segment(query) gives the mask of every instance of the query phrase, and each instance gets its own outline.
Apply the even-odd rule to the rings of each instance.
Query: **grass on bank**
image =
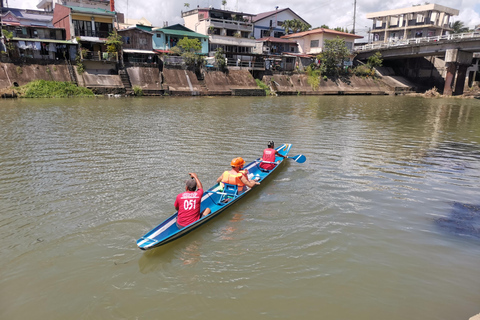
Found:
[[[53,98],[80,97],[95,97],[94,93],[90,89],[82,87],[79,87],[72,83],[68,82],[50,81],[40,80],[36,80],[18,88],[17,89],[17,93],[19,97],[28,98]]]
[[[258,87],[264,90],[266,94],[266,96],[269,96],[271,93],[269,86],[262,81],[258,79],[255,79],[256,82]]]

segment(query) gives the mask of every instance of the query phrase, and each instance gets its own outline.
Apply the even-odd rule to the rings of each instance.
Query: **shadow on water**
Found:
[[[463,204],[465,203],[454,202],[453,207],[448,217],[440,218],[435,220],[435,224],[441,229],[450,233],[461,236],[467,236],[474,237],[480,239],[480,205]]]

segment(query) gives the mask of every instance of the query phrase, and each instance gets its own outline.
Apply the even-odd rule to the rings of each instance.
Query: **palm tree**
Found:
[[[223,9],[225,10],[225,5],[226,7],[227,1],[226,0],[222,0]]]
[[[467,27],[465,27],[464,23],[461,21],[455,21],[452,26],[453,32],[454,33],[465,33],[469,31],[469,28]]]

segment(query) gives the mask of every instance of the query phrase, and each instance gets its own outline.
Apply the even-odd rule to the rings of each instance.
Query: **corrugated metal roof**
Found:
[[[96,14],[109,15],[114,16],[115,14],[116,13],[105,9],[95,8],[90,8],[71,6],[64,6],[69,8],[73,11],[79,13],[85,13]]]
[[[153,31],[156,31],[161,32],[165,34],[172,35],[177,35],[190,37],[203,38],[209,38],[207,37],[209,36],[198,33],[192,31],[192,32],[185,31],[181,30],[169,29],[163,28],[159,28],[157,29],[153,29]]]

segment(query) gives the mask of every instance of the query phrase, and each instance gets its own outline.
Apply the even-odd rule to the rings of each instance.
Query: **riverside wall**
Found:
[[[214,71],[205,71],[198,77],[193,71],[180,69],[165,69],[161,73],[157,68],[135,67],[126,68],[131,88],[140,87],[146,95],[201,96],[229,95],[238,96],[260,96],[265,95],[265,91],[259,88],[252,74],[247,70],[230,70],[226,72]],[[78,85],[90,88],[95,92],[101,94],[109,93],[126,94],[126,86],[117,70],[99,65],[80,74],[75,66],[73,66],[76,75],[73,80],[66,63],[38,64],[18,64],[1,62],[0,67],[0,90],[4,91],[15,84],[20,86],[39,79],[57,81],[77,81]],[[378,95],[395,93],[398,89],[409,90],[408,85],[386,81],[388,77],[373,78],[362,78],[353,76],[345,79],[329,80],[321,79],[318,87],[314,88],[309,84],[307,74],[279,74],[263,75],[261,80],[270,87],[271,91],[278,95],[347,95],[351,94],[366,95]]]

